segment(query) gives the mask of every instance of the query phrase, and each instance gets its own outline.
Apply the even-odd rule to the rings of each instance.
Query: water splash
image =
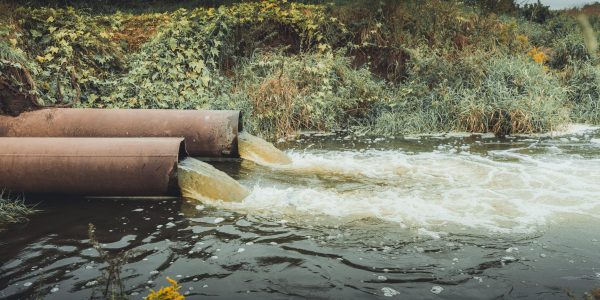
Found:
[[[178,183],[183,197],[204,201],[213,201],[217,200],[226,201],[241,201],[249,195],[249,191],[243,186],[223,172],[206,163],[193,158],[187,158],[178,164]]]
[[[240,132],[238,136],[238,145],[240,157],[246,160],[249,160],[261,165],[281,165],[290,164],[292,161],[287,155],[266,141],[250,134],[246,132]]]
[[[491,155],[445,152],[440,151],[412,154],[391,150],[370,150],[362,153],[347,151],[321,151],[289,154],[294,163],[278,168],[270,168],[263,175],[263,182],[257,183],[257,170],[248,173],[251,178],[242,179],[247,185],[254,184],[251,194],[241,203],[223,205],[230,209],[287,215],[291,218],[305,218],[309,216],[322,215],[351,220],[371,217],[396,223],[405,228],[412,228],[436,232],[460,232],[466,228],[480,229],[484,232],[515,233],[529,233],[553,221],[579,215],[596,217],[594,211],[600,208],[600,159],[583,160],[551,155],[530,156],[512,149],[508,151],[492,151]],[[294,182],[289,181],[290,172],[295,173]],[[357,182],[348,183],[349,177]]]

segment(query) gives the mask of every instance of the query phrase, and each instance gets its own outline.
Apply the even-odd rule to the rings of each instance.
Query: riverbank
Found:
[[[374,5],[369,1],[339,1],[334,4],[311,4],[274,0],[254,3],[211,2],[211,6],[180,7],[162,2],[145,8],[120,4],[117,11],[102,7],[86,8],[83,1],[70,1],[74,7],[48,7],[42,0],[32,7],[4,4],[3,11],[12,13],[0,16],[0,82],[4,99],[0,111],[16,115],[20,110],[48,106],[127,108],[242,109],[245,114],[246,127],[249,131],[271,139],[286,137],[300,130],[351,129],[369,134],[388,135],[458,131],[495,133],[499,135],[556,131],[569,122],[600,124],[600,72],[595,41],[600,28],[596,5],[577,10],[552,12],[542,5],[517,6],[511,1],[501,1],[494,6],[448,1],[381,1]],[[586,19],[577,18],[580,12],[586,12]],[[16,98],[21,104],[7,103]]]

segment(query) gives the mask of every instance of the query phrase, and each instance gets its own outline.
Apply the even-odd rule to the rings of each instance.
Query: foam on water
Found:
[[[571,123],[573,124],[568,124],[558,130],[552,131],[547,134],[538,134],[538,136],[544,136],[557,137],[569,135],[580,135],[594,131],[599,129],[599,127],[586,124]]]
[[[290,152],[293,164],[272,169],[272,172],[292,173],[296,175],[323,175],[345,180],[354,179],[362,183],[355,188],[342,188],[318,183],[308,186],[289,184],[257,184],[250,179],[246,184],[255,184],[249,196],[242,203],[223,203],[219,204],[231,209],[293,215],[325,215],[349,219],[372,217],[396,223],[400,226],[436,232],[445,231],[449,232],[470,228],[477,228],[487,232],[514,233],[530,233],[550,222],[576,214],[594,216],[600,205],[600,159],[566,159],[559,156],[529,156],[513,151],[496,151],[489,156],[467,153],[458,154],[438,151],[415,154],[407,154],[400,151],[369,151],[361,152],[328,151],[300,153]]]

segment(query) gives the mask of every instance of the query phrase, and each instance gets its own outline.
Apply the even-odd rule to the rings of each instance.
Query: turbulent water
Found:
[[[264,140],[245,132],[240,132],[238,136],[238,145],[239,153],[241,158],[247,160],[263,165],[283,165],[290,164],[292,161],[285,153],[274,147],[274,145]]]
[[[187,158],[178,164],[178,184],[180,188],[182,196],[188,198],[207,201],[213,200],[228,201],[240,201],[247,197],[249,193],[247,189],[234,180],[225,173],[216,169],[211,165],[193,158]]]
[[[393,222],[404,228],[411,228],[437,236],[448,231],[456,232],[468,228],[484,233],[533,233],[537,227],[559,218],[567,218],[572,214],[595,216],[600,208],[600,158],[584,159],[583,154],[573,155],[566,153],[580,138],[573,137],[546,144],[542,141],[525,139],[515,146],[504,149],[478,149],[485,146],[481,139],[472,144],[440,144],[432,151],[420,152],[372,147],[355,150],[303,149],[288,152],[291,163],[283,165],[268,164],[268,168],[257,168],[264,178],[256,181],[256,173],[240,178],[244,184],[253,188],[250,196],[240,203],[217,204],[232,210],[288,213],[293,217],[304,214],[342,217],[348,220],[370,217]],[[597,140],[589,138],[594,148]]]
[[[19,299],[40,296],[50,299],[77,299],[104,296],[103,275],[110,265],[90,244],[87,235],[87,222],[96,225],[96,235],[106,251],[117,257],[127,250],[133,253],[121,268],[125,294],[138,300],[152,290],[167,285],[166,276],[180,281],[183,293],[190,298],[297,299],[301,298],[356,299],[374,298],[423,299],[490,299],[505,298],[564,299],[572,295],[580,298],[587,292],[600,286],[600,236],[598,232],[600,201],[600,130],[575,126],[573,131],[545,136],[528,136],[504,139],[463,134],[418,136],[393,138],[344,135],[307,135],[296,141],[277,144],[291,160],[288,165],[247,161],[212,164],[248,189],[248,196],[239,202],[175,199],[162,200],[34,199],[44,212],[34,217],[31,223],[0,233],[0,297]]]

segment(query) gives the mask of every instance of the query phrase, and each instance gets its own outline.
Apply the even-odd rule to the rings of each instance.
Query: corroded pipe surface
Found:
[[[186,156],[183,138],[0,138],[0,187],[16,192],[65,194],[99,196],[152,196],[169,194],[177,191],[177,182],[176,175],[178,160]]]
[[[0,137],[184,137],[188,153],[192,156],[205,157],[239,157],[237,143],[238,132],[242,130],[240,111],[167,110],[153,109],[86,109],[54,108],[23,113],[17,117],[5,116],[0,116]]]

